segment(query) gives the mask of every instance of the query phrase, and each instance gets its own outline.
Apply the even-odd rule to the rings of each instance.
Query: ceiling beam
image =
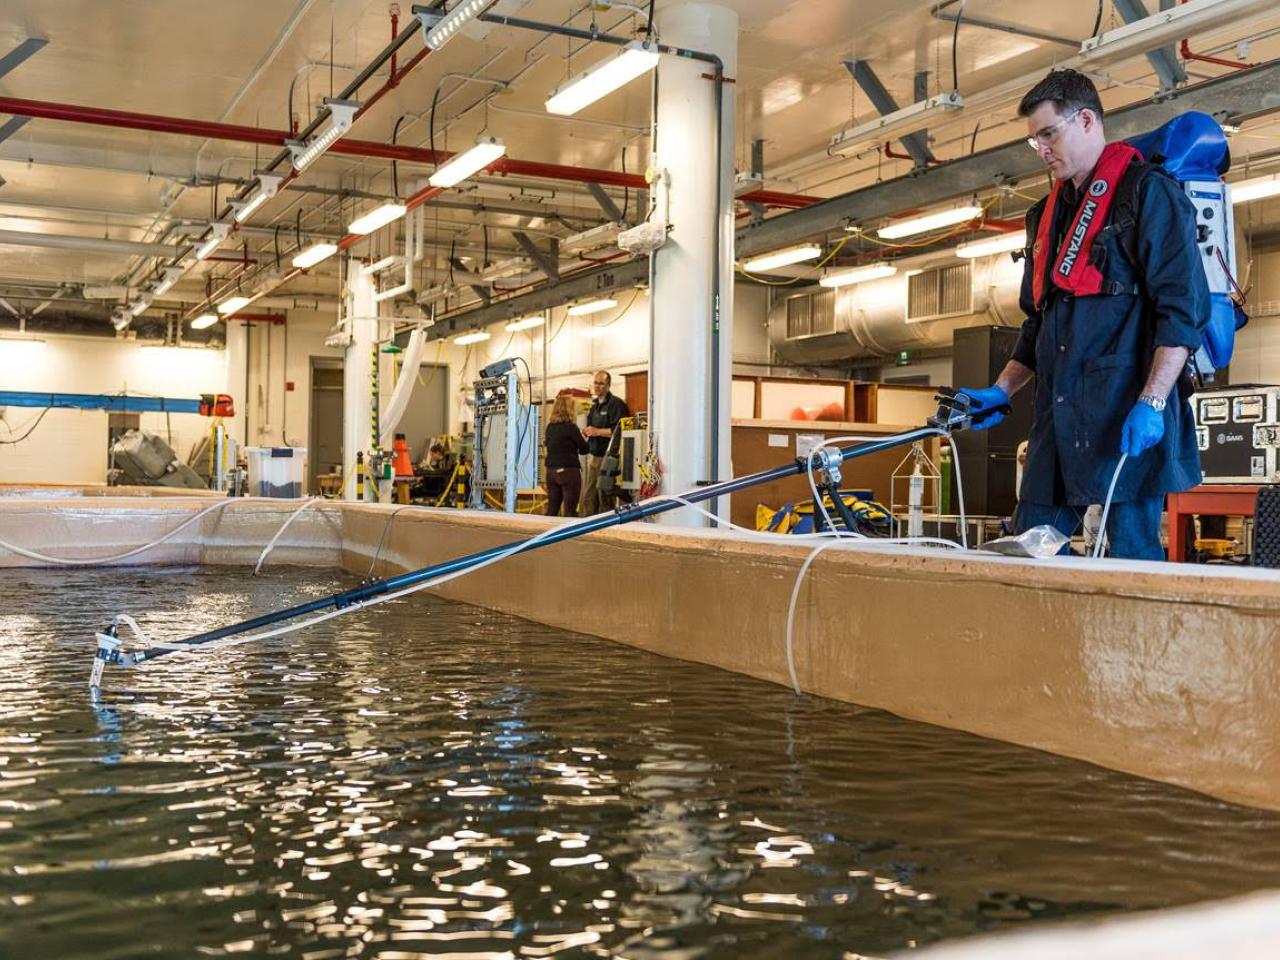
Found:
[[[428,339],[448,338],[458,333],[483,327],[496,322],[510,320],[557,306],[573,300],[590,296],[600,296],[617,290],[642,284],[648,281],[648,258],[642,257],[624,263],[576,272],[563,278],[559,283],[547,285],[476,308],[462,311],[438,321],[427,330]]]
[[[873,69],[864,60],[846,59],[841,61],[853,78],[866,94],[877,111],[883,116],[897,112],[899,107],[896,101],[883,85]],[[935,159],[928,147],[927,134],[923,131],[917,131],[901,137],[899,141],[907,151],[917,167],[924,167]]]
[[[619,223],[622,219],[622,212],[615,202],[598,184],[588,183],[586,187],[605,214],[607,220]]]
[[[994,188],[1004,183],[1045,172],[1040,160],[1021,139],[925,170],[856,190],[800,209],[780,214],[759,223],[747,223],[736,232],[735,255],[740,258],[782,248],[829,233],[841,231],[848,223],[863,223]],[[1280,111],[1280,60],[1206,81],[1107,114],[1105,131],[1111,141],[1149,131],[1185,110],[1197,110],[1216,116],[1243,120]]]
[[[1145,56],[1159,78],[1162,91],[1168,91],[1187,81],[1188,77],[1177,57],[1173,46],[1169,45],[1148,51]],[[1142,0],[1114,0],[1114,7],[1127,24],[1146,19],[1149,15]]]
[[[19,66],[36,53],[48,45],[49,40],[44,38],[27,38],[7,54],[0,58],[0,79]]]
[[[519,231],[512,231],[512,236],[517,242],[528,257],[533,260],[537,267],[554,282],[559,281],[560,277],[558,258],[558,242],[552,238],[551,244],[552,248],[550,254],[541,250],[526,233]]]

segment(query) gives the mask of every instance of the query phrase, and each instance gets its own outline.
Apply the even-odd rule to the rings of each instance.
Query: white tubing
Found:
[[[318,502],[323,502],[324,497],[313,497],[301,504],[285,521],[270,540],[259,557],[254,569],[254,576],[258,575],[266,558],[290,524],[303,512]]]
[[[950,445],[952,464],[956,478],[958,506],[961,540],[961,547],[968,549],[967,532],[967,523],[960,465],[957,448],[953,436],[948,433],[947,438]]]
[[[403,357],[402,373],[393,393],[386,412],[381,418],[382,430],[380,437],[380,442],[383,449],[391,450],[395,431],[410,401],[417,378],[417,374],[425,344],[425,327],[420,324],[413,331]]]
[[[210,513],[233,505],[245,503],[268,503],[278,505],[298,502],[298,498],[243,497],[222,499],[188,518],[158,539],[120,554],[109,556],[83,559],[79,558],[64,558],[47,555],[1,540],[0,547],[13,553],[45,563],[67,566],[91,566],[119,561],[138,555],[166,542],[184,529]],[[310,497],[303,505],[309,505]]]
[[[1106,526],[1116,485],[1122,469],[1128,457],[1127,453],[1122,453],[1114,472],[1106,495],[1096,542],[1094,547],[1093,558],[1101,558],[1103,547],[1106,540]]]

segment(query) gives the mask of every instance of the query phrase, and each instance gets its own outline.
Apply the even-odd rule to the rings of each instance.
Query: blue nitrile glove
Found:
[[[981,389],[961,388],[955,392],[971,399],[971,414],[974,419],[969,429],[981,431],[997,425],[1005,418],[1005,413],[999,409],[1008,405],[1011,399],[1004,389],[996,385]]]
[[[1137,402],[1128,415],[1123,426],[1121,442],[1121,452],[1131,457],[1137,457],[1160,442],[1165,432],[1164,414],[1145,403]]]

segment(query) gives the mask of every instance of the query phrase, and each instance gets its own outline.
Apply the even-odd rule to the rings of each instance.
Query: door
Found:
[[[343,360],[335,358],[311,357],[311,392],[308,461],[308,490],[313,493],[319,489],[316,477],[320,474],[341,472],[343,459]]]

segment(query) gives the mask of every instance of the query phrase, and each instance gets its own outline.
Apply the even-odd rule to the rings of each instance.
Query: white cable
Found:
[[[18,555],[49,564],[69,566],[88,566],[114,562],[138,555],[164,543],[193,523],[210,513],[234,505],[244,503],[269,503],[277,505],[296,502],[298,498],[243,497],[223,499],[193,515],[159,538],[147,544],[116,555],[83,559],[55,557],[43,554],[0,540],[0,547]]]
[[[320,497],[312,497],[303,502],[285,521],[270,540],[259,557],[254,569],[254,576],[258,575],[266,558],[290,524],[303,512],[318,502],[322,502],[326,498]]]
[[[840,545],[844,548],[862,548],[879,544],[906,543],[916,544],[925,543],[943,546],[953,549],[958,548],[954,542],[938,538],[921,537],[917,538],[897,538],[881,539],[863,538],[857,543],[849,543],[850,537],[838,534],[827,542],[819,544],[809,553],[799,570],[792,591],[787,612],[785,649],[788,669],[794,693],[799,696],[802,692],[798,680],[794,656],[794,619],[798,599],[804,579],[814,561],[820,553],[833,546]]]
[[[1122,469],[1128,457],[1128,453],[1122,453],[1114,472],[1106,495],[1096,542],[1094,547],[1093,558],[1100,558],[1106,537],[1106,525],[1116,485]]]
[[[950,444],[952,464],[956,479],[961,545],[964,549],[968,549],[967,532],[967,523],[961,473],[960,463],[954,437],[948,433],[947,438]]]

